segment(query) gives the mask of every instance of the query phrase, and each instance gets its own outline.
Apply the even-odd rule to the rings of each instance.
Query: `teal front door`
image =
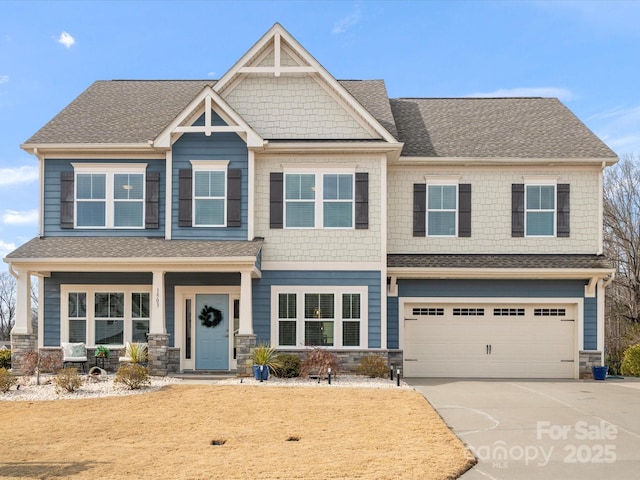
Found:
[[[196,326],[195,330],[196,336],[196,361],[195,368],[199,370],[229,370],[229,296],[220,294],[196,294],[196,301],[195,320]]]

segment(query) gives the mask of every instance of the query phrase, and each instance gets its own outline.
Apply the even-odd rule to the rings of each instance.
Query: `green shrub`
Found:
[[[9,368],[11,364],[11,350],[9,349],[0,349],[0,368]]]
[[[55,390],[57,394],[58,393],[65,391],[72,393],[79,389],[82,385],[82,379],[78,372],[77,368],[72,367],[68,367],[60,370],[59,371],[54,379]]]
[[[134,390],[150,384],[149,372],[148,368],[138,364],[125,364],[118,369],[115,376],[114,383],[121,383],[127,386],[130,390]]]
[[[328,373],[328,369],[330,368],[333,375],[337,374],[339,369],[337,356],[331,352],[317,347],[310,351],[301,365],[300,371],[301,375],[307,377],[311,375],[317,375],[321,378],[325,378]]]
[[[621,374],[629,376],[640,376],[640,344],[636,344],[629,347],[624,351],[623,358],[621,366]]]
[[[371,378],[384,377],[389,374],[389,368],[386,359],[379,355],[370,355],[361,358],[359,364],[355,369],[356,373],[360,375],[366,376]]]
[[[281,364],[281,366],[276,375],[283,378],[294,378],[300,376],[300,367],[301,363],[300,359],[297,355],[293,354],[281,354],[278,356],[278,360]]]
[[[11,387],[17,384],[18,380],[13,374],[6,369],[3,366],[0,370],[0,392],[5,393],[9,391]]]

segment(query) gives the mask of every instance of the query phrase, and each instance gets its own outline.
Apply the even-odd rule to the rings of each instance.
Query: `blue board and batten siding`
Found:
[[[173,172],[172,185],[173,204],[172,215],[172,238],[179,239],[191,239],[195,238],[223,240],[247,240],[248,198],[248,150],[245,142],[235,133],[212,133],[209,137],[202,133],[185,133],[173,144],[172,151]],[[178,222],[179,218],[179,170],[184,169],[192,169],[191,160],[225,160],[229,161],[228,169],[241,169],[241,227],[180,227]],[[217,127],[226,125],[219,116],[212,112],[212,124]],[[194,125],[202,125],[204,121],[202,116]]]
[[[461,299],[468,298],[494,298],[496,302],[503,301],[508,304],[508,298],[568,298],[583,299],[584,331],[584,350],[597,350],[597,298],[584,298],[586,281],[577,280],[495,280],[491,281],[483,280],[398,280],[398,297],[424,298],[427,302],[429,297],[449,297]],[[397,298],[390,297],[387,302],[388,314],[388,348],[398,348],[399,343],[398,332],[398,323],[399,315]]]
[[[381,273],[377,271],[262,271],[262,278],[253,281],[253,314],[254,332],[257,337],[257,343],[270,342],[271,322],[271,286],[278,286],[333,286],[337,287],[348,286],[368,286],[368,348],[381,348]]]
[[[112,159],[89,160],[75,159],[46,159],[44,163],[44,236],[133,236],[160,237],[164,236],[165,230],[164,226],[166,198],[165,191],[165,160],[151,159],[144,159],[128,160],[127,159]],[[155,229],[138,228],[134,229],[126,229],[120,228],[116,229],[100,228],[63,229],[60,225],[60,216],[61,172],[74,172],[72,163],[84,163],[112,165],[117,164],[147,164],[146,172],[158,172],[160,176],[159,193],[159,228]]]
[[[61,285],[67,284],[82,285],[152,285],[152,273],[120,273],[98,272],[94,273],[82,272],[53,272],[50,277],[44,277],[44,296],[43,315],[44,321],[43,346],[60,346],[60,337]]]

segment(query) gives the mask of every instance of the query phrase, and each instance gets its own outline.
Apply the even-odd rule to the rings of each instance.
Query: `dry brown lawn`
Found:
[[[414,479],[453,479],[474,464],[473,458],[422,396],[412,390],[303,388],[298,387],[177,385],[144,395],[83,400],[62,400],[42,402],[0,402],[0,474],[0,478],[131,479]],[[212,445],[212,441],[225,441],[224,445]]]

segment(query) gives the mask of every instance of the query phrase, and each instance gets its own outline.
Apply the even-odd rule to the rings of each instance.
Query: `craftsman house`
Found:
[[[283,351],[302,352],[314,345],[335,351],[346,366],[373,352],[402,367],[406,376],[576,378],[602,362],[604,339],[604,290],[614,272],[602,254],[602,170],[617,161],[616,155],[555,98],[389,98],[383,80],[337,80],[277,23],[217,81],[97,81],[21,146],[38,158],[40,169],[40,234],[4,258],[17,280],[18,310],[12,336],[14,366],[19,371],[21,354],[35,348],[59,348],[62,342],[84,342],[90,350],[101,344],[116,350],[133,341],[148,342],[152,374],[186,371],[245,371],[251,367],[250,347],[267,342]],[[30,326],[29,276],[38,278],[40,297],[37,336]]]

